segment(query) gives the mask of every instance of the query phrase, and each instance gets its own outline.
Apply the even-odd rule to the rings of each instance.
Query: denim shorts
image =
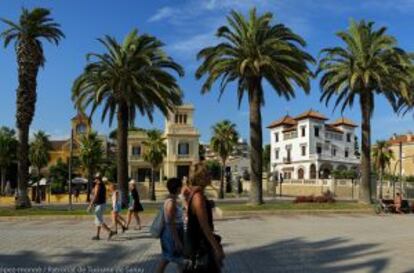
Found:
[[[95,205],[95,222],[96,226],[101,226],[104,222],[104,218],[105,204]]]

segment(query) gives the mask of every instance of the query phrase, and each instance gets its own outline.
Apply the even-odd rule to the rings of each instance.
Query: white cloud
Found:
[[[156,13],[147,20],[150,22],[156,22],[161,20],[168,19],[172,17],[177,14],[178,10],[175,9],[170,7],[164,7],[160,9],[159,9]]]

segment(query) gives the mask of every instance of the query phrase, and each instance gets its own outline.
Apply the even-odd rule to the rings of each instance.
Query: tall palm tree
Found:
[[[40,185],[39,183],[42,176],[42,169],[47,166],[49,161],[50,157],[49,153],[51,149],[51,145],[49,137],[46,133],[42,131],[38,131],[38,132],[34,134],[34,138],[30,145],[29,152],[29,159],[31,163],[36,169],[38,173],[37,179],[36,196],[36,203],[40,203]]]
[[[80,164],[82,168],[87,174],[88,179],[87,192],[87,202],[90,202],[91,187],[93,178],[94,175],[103,158],[103,148],[101,139],[99,139],[96,132],[89,132],[81,136],[79,146],[79,156]]]
[[[165,142],[165,138],[163,137],[162,132],[156,129],[147,131],[147,139],[143,143],[144,148],[143,155],[143,159],[151,165],[151,170],[150,193],[149,193],[151,200],[156,200],[155,189],[155,170],[159,170],[164,158],[167,153],[167,147]]]
[[[117,178],[121,190],[123,206],[127,204],[127,182],[128,170],[127,147],[128,127],[133,124],[137,111],[142,115],[147,115],[152,122],[154,109],[158,109],[165,115],[177,105],[181,104],[182,94],[175,77],[174,72],[180,76],[184,74],[182,67],[171,59],[162,49],[163,43],[154,37],[146,34],[138,35],[138,30],[133,30],[125,39],[123,43],[118,43],[114,38],[107,36],[99,41],[104,47],[107,52],[100,54],[96,53],[88,54],[89,62],[84,71],[76,80],[73,86],[72,96],[77,108],[84,109],[91,105],[91,117],[99,106],[102,106],[102,122],[108,115],[110,126],[116,114],[118,124],[117,133]]]
[[[0,194],[4,194],[6,179],[7,169],[12,163],[15,160],[16,156],[17,145],[17,141],[15,137],[15,131],[6,127],[0,127],[0,162],[1,184],[1,189]]]
[[[332,97],[336,95],[335,108],[342,103],[342,111],[352,106],[355,100],[359,99],[360,108],[362,116],[361,157],[361,169],[360,202],[371,203],[371,127],[370,123],[374,108],[374,95],[379,94],[383,95],[395,108],[399,98],[408,94],[408,86],[410,78],[411,61],[408,54],[398,47],[396,39],[386,33],[386,27],[375,29],[373,22],[362,21],[358,22],[351,21],[348,31],[337,32],[337,36],[345,43],[343,47],[326,48],[321,51],[322,57],[319,63],[317,73],[322,75],[320,81],[320,86],[322,90],[321,101],[328,103]]]
[[[213,135],[210,141],[210,145],[213,150],[217,153],[221,160],[221,170],[219,198],[222,199],[224,198],[224,180],[226,163],[229,157],[233,151],[238,141],[239,135],[236,128],[236,124],[235,124],[228,120],[224,120],[217,123],[212,127]]]
[[[312,73],[308,65],[315,60],[302,48],[306,45],[304,40],[283,24],[276,24],[272,23],[273,15],[268,12],[258,16],[255,9],[251,9],[248,18],[233,10],[227,18],[227,25],[220,27],[215,35],[222,40],[218,45],[202,49],[198,54],[198,59],[204,59],[196,73],[197,79],[207,76],[202,88],[202,94],[210,91],[214,83],[220,79],[219,94],[220,98],[229,83],[237,82],[237,94],[239,106],[243,98],[247,93],[250,110],[250,143],[251,147],[250,156],[252,174],[251,175],[252,188],[250,201],[255,204],[263,204],[262,187],[262,128],[261,107],[264,103],[263,81],[267,81],[275,91],[277,95],[289,99],[295,96],[296,85],[308,92],[310,88],[310,80]]]
[[[391,161],[393,158],[394,160],[394,154],[390,147],[391,146],[389,142],[385,141],[377,141],[375,146],[374,146],[372,151],[373,163],[374,168],[376,169],[379,174],[380,182],[380,192],[379,196],[382,200],[383,196],[383,178],[385,170],[390,167]]]
[[[50,11],[42,8],[37,8],[30,10],[23,8],[21,13],[19,22],[16,23],[6,19],[1,19],[1,21],[7,24],[8,28],[0,34],[6,48],[14,40],[18,66],[17,110],[16,111],[16,122],[19,143],[17,156],[18,162],[18,195],[16,201],[16,207],[30,207],[30,201],[27,195],[28,169],[29,167],[28,157],[29,143],[29,129],[35,113],[37,78],[39,68],[44,66],[45,60],[42,41],[45,40],[57,45],[64,35],[60,29],[60,25],[55,22],[50,16]]]

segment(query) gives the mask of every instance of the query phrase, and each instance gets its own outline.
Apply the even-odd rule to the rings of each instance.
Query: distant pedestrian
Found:
[[[79,202],[80,190],[77,188],[75,188],[74,191],[74,199],[77,204]]]
[[[221,244],[221,237],[214,233],[214,228],[212,210],[214,205],[212,201],[208,200],[204,192],[206,187],[211,184],[211,176],[206,166],[202,162],[195,165],[190,177],[191,191],[187,199],[188,205],[188,210],[187,215],[188,219],[184,242],[185,257],[191,261],[191,265],[186,268],[185,273],[220,273],[224,257],[224,253]]]
[[[115,184],[111,184],[112,200],[112,223],[115,229],[114,231],[117,235],[118,231],[118,225],[120,225],[123,233],[127,230],[126,223],[125,219],[121,216],[121,212],[122,206],[120,199],[120,195]]]
[[[110,229],[104,221],[104,213],[106,205],[106,188],[100,176],[101,175],[97,175],[94,180],[95,184],[93,191],[93,197],[88,207],[88,211],[94,209],[95,218],[95,222],[97,229],[96,236],[92,237],[92,240],[100,240],[100,234],[102,227],[108,234],[108,241],[116,233]]]
[[[144,210],[142,205],[140,201],[138,190],[136,188],[136,184],[135,180],[132,179],[129,183],[129,200],[127,218],[127,228],[129,228],[129,226],[132,220],[132,216],[134,216],[137,226],[138,224],[138,229],[141,230],[141,221],[139,215],[139,213],[143,211]]]
[[[162,258],[158,265],[156,272],[159,273],[163,273],[170,262],[177,264],[178,271],[182,272],[184,266],[183,249],[183,235],[184,231],[183,212],[181,207],[178,203],[178,195],[180,194],[182,186],[182,180],[178,178],[170,178],[167,182],[167,187],[169,194],[164,202],[164,228],[160,237],[162,253]]]
[[[400,213],[402,213],[401,209],[402,203],[402,197],[400,193],[396,193],[396,196],[394,200],[394,205],[396,213],[402,214]]]

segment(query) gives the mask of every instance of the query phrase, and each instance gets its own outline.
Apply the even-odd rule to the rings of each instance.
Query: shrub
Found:
[[[334,203],[335,201],[334,195],[328,190],[328,191],[323,193],[322,195],[318,196],[311,195],[307,196],[299,196],[295,198],[294,203]]]

